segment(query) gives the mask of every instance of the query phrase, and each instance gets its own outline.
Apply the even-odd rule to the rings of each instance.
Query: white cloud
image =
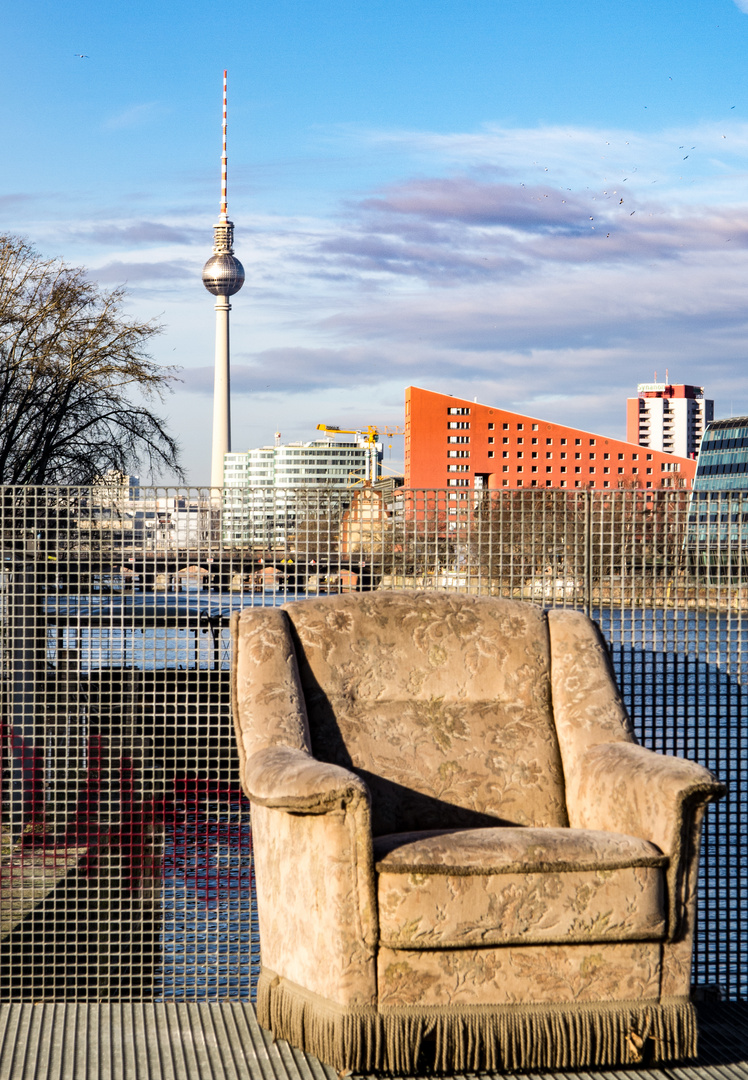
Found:
[[[734,0],[737,7],[744,13],[748,13],[748,0]]]

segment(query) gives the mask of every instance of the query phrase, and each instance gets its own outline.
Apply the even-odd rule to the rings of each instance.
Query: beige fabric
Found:
[[[373,1005],[377,1001],[374,962],[377,941],[376,902],[372,886],[368,809],[362,802],[322,813],[293,813],[252,804],[252,823],[257,889],[257,901],[263,963],[327,999],[345,1005]]]
[[[652,844],[619,834],[581,830],[496,828],[448,833],[418,834],[381,838],[375,842],[381,943],[392,948],[421,949],[530,943],[557,943],[661,939],[665,933],[664,857]]]
[[[278,609],[252,609],[232,616],[232,634],[237,646],[233,651],[232,674],[232,707],[242,779],[246,761],[253,753],[268,746],[279,745],[309,750],[310,746],[306,708],[298,676],[297,660],[290,634],[287,616]]]
[[[500,948],[409,951],[378,948],[377,977],[380,1008],[417,1003],[421,1006],[582,1002],[659,1000],[661,944],[634,942],[614,944],[532,945]]]
[[[544,612],[529,605],[442,593],[415,594],[404,592],[349,595],[286,605],[298,642],[300,678],[310,719],[313,756],[353,769],[365,779],[371,791],[374,834],[433,827],[508,824],[556,826],[567,824],[560,756],[551,713],[548,634]]]
[[[412,1072],[421,1046],[433,1039],[439,1068],[550,1068],[631,1062],[650,1038],[660,1061],[676,1059],[695,1049],[694,1014],[688,1003],[700,829],[705,804],[725,791],[709,772],[689,762],[652,753],[637,746],[612,676],[604,643],[594,625],[576,612],[544,612],[524,603],[444,594],[375,593],[313,600],[270,611],[251,610],[234,620],[233,702],[243,786],[251,801],[263,971],[257,999],[261,1021],[340,1067]]]

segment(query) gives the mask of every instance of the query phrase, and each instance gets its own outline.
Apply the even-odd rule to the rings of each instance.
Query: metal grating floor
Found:
[[[233,1002],[220,1004],[134,1003],[68,1003],[12,1004],[0,1006],[0,1077],[4,1080],[224,1080],[338,1080],[335,1071],[281,1042],[273,1043],[271,1036],[259,1027],[251,1004]],[[748,1003],[714,1005],[700,1010],[701,1050],[699,1065],[660,1069],[617,1070],[602,1074],[590,1072],[575,1074],[588,1080],[634,1074],[642,1080],[748,1080]]]

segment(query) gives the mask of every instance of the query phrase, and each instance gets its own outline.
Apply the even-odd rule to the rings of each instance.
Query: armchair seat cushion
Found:
[[[557,944],[663,940],[666,932],[665,855],[651,842],[618,833],[584,829],[491,827],[478,829],[408,832],[374,839],[381,943],[388,948],[409,950],[518,944]]]

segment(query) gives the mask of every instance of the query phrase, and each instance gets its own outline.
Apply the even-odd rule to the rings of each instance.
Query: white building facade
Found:
[[[273,545],[285,541],[299,515],[309,513],[324,514],[326,510],[337,509],[345,501],[344,494],[363,480],[379,480],[383,445],[358,438],[354,441],[318,440],[260,447],[243,453],[225,454],[222,535],[225,542]],[[319,490],[303,500],[304,506],[300,507],[299,488],[313,488]]]
[[[714,417],[714,401],[705,398],[703,387],[684,384],[654,383],[640,383],[637,388],[637,397],[627,399],[627,441],[655,450],[683,457],[696,458],[707,425]]]

